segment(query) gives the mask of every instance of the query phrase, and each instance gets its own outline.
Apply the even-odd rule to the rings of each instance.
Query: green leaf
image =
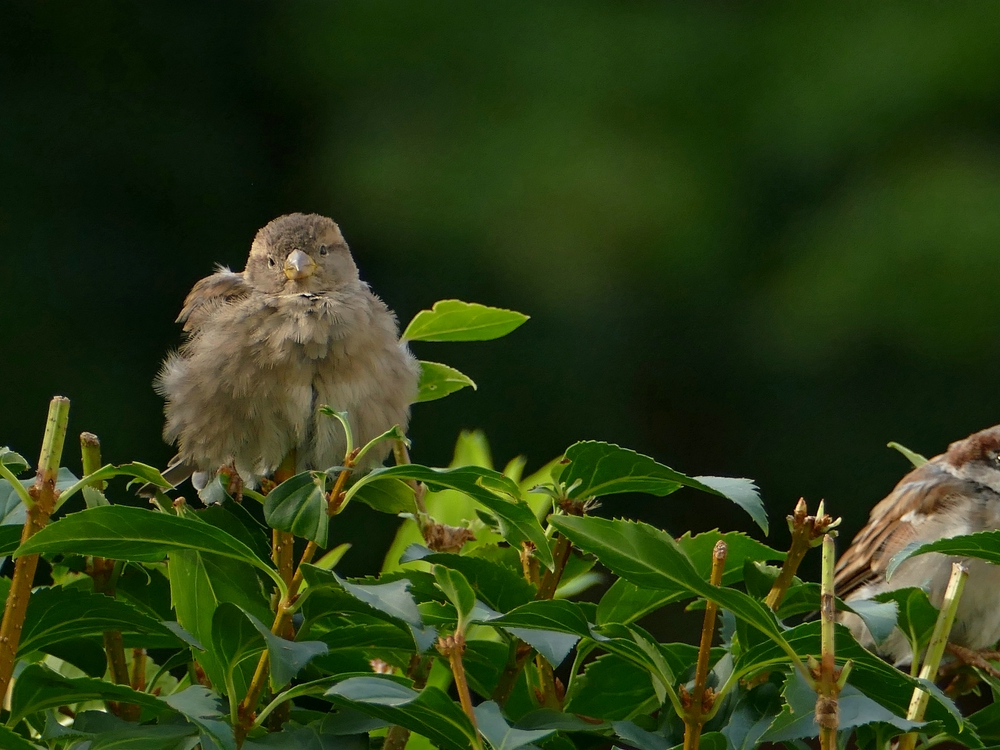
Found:
[[[23,502],[20,494],[11,483],[5,480],[0,480],[0,525],[13,525],[23,527],[26,517],[27,509]],[[76,476],[63,466],[59,471],[57,476],[56,489],[61,492],[77,482]],[[25,491],[35,483],[35,477],[19,480],[21,491]]]
[[[475,592],[460,571],[450,569],[442,565],[434,565],[433,572],[436,584],[455,607],[458,615],[458,622],[456,630],[464,634],[467,624],[467,619],[475,606],[476,602]]]
[[[772,612],[756,600],[739,591],[714,586],[702,577],[677,542],[666,533],[646,524],[624,521],[587,517],[553,516],[549,521],[581,549],[596,555],[601,562],[613,572],[640,587],[663,588],[682,588],[717,603],[762,632],[777,643],[784,644],[781,629]]]
[[[328,690],[326,695],[337,703],[351,707],[370,715],[407,728],[425,737],[438,746],[447,750],[465,750],[477,740],[476,731],[460,707],[437,687],[427,687],[418,693],[410,688],[383,677],[352,677]]]
[[[45,647],[45,653],[72,664],[82,671],[86,676],[99,678],[104,677],[108,667],[108,663],[103,641],[91,636],[90,638],[76,639],[58,642]],[[190,659],[190,652],[185,651],[180,653],[187,653]]]
[[[530,506],[522,499],[518,485],[509,478],[498,472],[478,466],[464,466],[451,469],[436,469],[414,464],[403,464],[374,470],[357,482],[348,492],[346,502],[362,487],[369,482],[388,477],[421,481],[431,490],[453,489],[465,494],[481,504],[497,516],[500,522],[501,533],[508,542],[517,547],[524,541],[531,541],[536,547],[536,553],[543,564],[550,569],[554,566],[550,549],[543,530]]]
[[[115,685],[95,678],[67,678],[43,666],[31,664],[23,670],[15,681],[11,697],[11,714],[8,724],[15,725],[30,714],[50,708],[95,700],[111,700],[136,705],[160,715],[172,712],[170,707],[156,697],[133,690],[127,686]]]
[[[184,739],[198,733],[195,727],[181,724],[169,725],[132,726],[124,729],[117,729],[94,735],[88,750],[179,750],[190,745]]]
[[[591,628],[578,604],[567,600],[540,600],[529,602],[500,617],[478,620],[484,624],[503,628],[532,646],[554,666],[559,666],[580,639],[592,635]]]
[[[886,602],[871,600],[855,600],[844,606],[847,610],[855,613],[860,617],[869,631],[876,644],[882,644],[892,633],[896,628],[898,616],[897,604],[892,601]]]
[[[647,731],[629,721],[616,721],[613,725],[615,732],[626,744],[639,750],[667,750],[671,745],[663,735]]]
[[[418,387],[418,391],[415,403],[434,401],[445,397],[457,391],[470,386],[475,390],[477,386],[473,380],[456,369],[440,363],[420,361],[421,373]]]
[[[555,733],[556,728],[530,730],[518,729],[511,727],[503,716],[499,707],[494,701],[487,701],[475,707],[474,711],[479,729],[490,744],[493,750],[514,750],[539,741]]]
[[[70,588],[53,587],[37,589],[30,598],[19,646],[19,654],[48,650],[54,644],[90,636],[100,637],[105,631],[116,630],[124,634],[154,635],[159,637],[160,645],[181,646],[180,642],[172,631],[163,624],[124,602],[103,595]]]
[[[6,447],[0,447],[0,463],[8,469],[15,476],[23,473],[29,469],[30,465],[24,457]]]
[[[995,743],[1000,742],[1000,703],[994,702],[977,711],[968,717],[968,723],[974,726],[981,739],[985,742],[991,742]]]
[[[328,504],[326,493],[327,475],[321,472],[307,471],[292,477],[274,488],[266,497],[264,508],[265,519],[272,528],[288,532],[315,542],[321,547],[327,547],[329,525]]]
[[[632,716],[651,700],[656,699],[649,672],[646,668],[615,654],[603,654],[587,664],[583,674],[574,676],[567,697],[566,712],[613,721],[626,719]]]
[[[920,653],[929,641],[938,616],[938,610],[930,603],[926,592],[919,588],[913,587],[906,587],[885,592],[875,597],[878,602],[894,602],[898,608],[898,618],[897,625],[911,644],[916,646],[914,653]]]
[[[128,476],[145,484],[148,483],[164,489],[169,489],[173,486],[164,478],[156,468],[139,462],[134,462],[117,466],[109,464],[65,488],[60,494],[57,501],[57,507],[60,507],[75,494],[86,486],[118,476]]]
[[[5,727],[0,726],[0,746],[7,750],[39,750],[40,746],[34,744],[26,740]]]
[[[317,634],[310,630],[310,635],[321,640],[327,644],[329,650],[392,651],[413,653],[413,642],[408,632],[395,624],[385,623],[367,623],[356,625],[338,625],[325,632]]]
[[[220,749],[227,750],[236,750],[236,745],[233,728],[224,721],[219,696],[204,686],[194,685],[182,691],[165,697],[164,702],[180,713],[199,729],[202,734],[202,748],[207,750],[205,735],[209,736]]]
[[[915,468],[918,468],[929,461],[928,459],[920,454],[915,452],[896,442],[892,441],[887,444],[887,447],[895,449],[908,459]]]
[[[359,732],[352,732],[346,736],[334,723],[335,715],[327,715],[321,720],[311,722],[305,726],[287,725],[279,732],[264,735],[256,740],[248,740],[244,745],[245,750],[369,750],[369,740],[363,729]],[[371,726],[378,728],[384,724],[362,716]]]
[[[466,642],[466,648],[463,658],[463,663],[469,684],[473,691],[485,698],[490,698],[507,664],[510,653],[510,646],[497,640],[486,640],[470,638]]]
[[[769,727],[781,709],[782,703],[777,686],[768,682],[741,694],[722,732],[730,742],[731,750],[755,750],[759,745],[759,739]]]
[[[380,512],[394,514],[405,513],[416,514],[417,510],[415,502],[413,489],[405,482],[399,479],[388,478],[367,482],[354,493],[353,499],[359,501]]]
[[[411,321],[400,338],[404,341],[484,341],[499,338],[508,334],[528,320],[528,316],[514,311],[455,300],[443,300],[435,303],[430,311],[426,310],[420,311]]]
[[[721,540],[727,544],[727,553],[722,582],[725,587],[743,580],[745,560],[779,560],[784,558],[784,554],[768,547],[740,532],[719,533],[718,529],[693,536],[687,533],[676,542],[687,555],[702,578],[708,579],[711,571],[713,551],[717,542]],[[618,579],[605,594],[598,607],[597,624],[619,623],[626,624],[633,622],[663,606],[689,598],[693,595],[687,588],[678,586],[659,589],[636,586],[625,579]]]
[[[689,477],[655,461],[649,457],[613,444],[596,441],[583,441],[575,444],[566,450],[564,460],[570,462],[561,473],[560,481],[569,488],[571,497],[581,499],[633,492],[662,496],[669,495],[684,485],[731,500],[745,510],[764,531],[768,533],[768,523],[765,510],[752,480],[716,477]]]
[[[171,597],[178,621],[202,643],[208,645],[209,649],[196,655],[196,659],[203,668],[213,684],[221,686],[226,684],[225,667],[213,647],[213,616],[227,601],[264,619],[272,615],[255,569],[236,560],[199,552],[180,550],[171,554],[168,569]]]
[[[258,630],[239,607],[229,602],[221,602],[212,617],[211,633],[213,654],[221,665],[224,675],[226,694],[232,707],[238,704],[246,695],[260,656],[267,645]]]
[[[163,560],[171,551],[188,550],[221,556],[247,563],[266,573],[284,591],[285,583],[274,569],[258,558],[249,547],[230,535],[206,523],[178,516],[125,506],[116,505],[91,508],[74,513],[42,529],[19,547],[15,555],[71,553],[138,562],[153,562]]]
[[[195,517],[229,534],[246,545],[264,562],[268,563],[271,558],[272,535],[271,529],[258,521],[245,506],[234,501],[228,501],[222,504],[215,504],[194,512]]]
[[[579,604],[568,600],[536,600],[521,606],[502,616],[481,620],[485,624],[507,628],[523,628],[552,631],[574,635],[578,637],[592,637],[591,628]]]
[[[816,693],[805,681],[801,674],[796,670],[787,677],[783,693],[785,705],[761,740],[775,742],[818,736],[818,726],[815,720]],[[838,696],[839,719],[839,731],[846,731],[865,724],[876,723],[888,724],[901,731],[909,731],[920,727],[924,723],[910,721],[891,712],[848,683]]]
[[[662,704],[668,696],[675,705],[679,705],[679,698],[674,687],[678,681],[677,674],[686,674],[696,653],[687,648],[687,659],[679,663],[677,658],[678,654],[669,652],[662,644],[657,644],[650,634],[635,626],[628,627],[616,625],[603,628],[605,635],[597,645],[603,649],[613,654],[620,656],[645,669],[650,676],[657,699],[657,704]],[[673,646],[682,646],[685,644],[673,644]]]
[[[835,650],[838,667],[849,659],[854,663],[848,682],[899,717],[907,712],[914,687],[929,683],[911,677],[860,646],[845,626],[837,624],[835,631]],[[776,665],[788,663],[787,655],[774,643],[764,642],[744,652],[736,661],[736,670],[742,675],[751,676],[760,670],[773,670]],[[799,625],[786,631],[785,638],[794,651],[802,657],[820,654],[820,622],[814,621]],[[961,729],[962,718],[955,705],[938,690],[933,688],[925,719],[942,721],[949,732],[956,733]]]
[[[912,542],[892,557],[886,570],[887,581],[892,576],[901,564],[911,557],[932,552],[936,552],[957,557],[967,557],[985,560],[994,564],[1000,564],[1000,529],[942,539],[929,543]]]
[[[890,636],[897,625],[898,608],[891,596],[882,595],[872,600],[853,600],[848,603],[836,596],[835,603],[837,611],[854,613],[860,617],[877,644],[881,644]],[[802,613],[819,611],[821,600],[821,589],[818,583],[800,583],[789,588],[788,592],[779,609],[779,620]]]
[[[482,557],[449,553],[432,553],[427,549],[419,558],[410,558],[445,566],[461,572],[474,590],[477,597],[494,609],[500,612],[505,612],[533,600],[535,595],[535,587],[528,583],[522,575],[518,575],[505,565]]]
[[[328,648],[326,644],[320,641],[307,641],[299,642],[287,640],[272,633],[270,629],[257,618],[248,612],[243,612],[264,639],[267,645],[270,665],[270,682],[272,690],[276,692],[287,684],[315,657],[327,654]]]
[[[362,603],[364,607],[405,625],[410,630],[419,651],[423,651],[430,647],[436,637],[436,632],[431,628],[425,628],[415,600],[409,590],[412,583],[406,579],[377,584],[356,584],[345,581],[331,571],[324,570],[312,565],[303,565],[301,569],[308,588],[306,592],[311,599],[317,591],[329,590],[333,593],[344,592],[349,600]]]
[[[6,557],[12,554],[20,544],[23,527],[19,525],[14,525],[0,525],[0,558]]]

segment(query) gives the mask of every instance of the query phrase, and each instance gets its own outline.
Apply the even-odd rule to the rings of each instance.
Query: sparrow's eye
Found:
[[[324,256],[328,254],[328,246],[324,244],[320,246],[319,251],[320,256]]]
[[[268,257],[268,267],[273,268],[276,264],[276,263],[273,257]]]

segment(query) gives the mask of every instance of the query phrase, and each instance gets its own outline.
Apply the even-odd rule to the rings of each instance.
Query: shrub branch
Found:
[[[682,696],[682,703],[687,705],[683,718],[685,726],[683,750],[698,750],[702,728],[707,719],[706,715],[713,707],[715,695],[711,689],[706,689],[712,643],[718,606],[714,601],[707,600],[697,660],[694,686],[690,695]],[[713,586],[721,585],[728,549],[725,541],[719,540],[714,547],[710,580]]]
[[[22,544],[45,526],[54,510],[57,497],[56,485],[68,424],[70,401],[64,397],[58,396],[51,399],[35,482],[29,492],[34,503],[28,509],[21,537]],[[38,560],[38,554],[18,556],[0,630],[0,700],[7,694],[14,668],[18,647]]]

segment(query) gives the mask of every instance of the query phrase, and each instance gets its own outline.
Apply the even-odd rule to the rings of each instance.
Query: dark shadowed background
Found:
[[[788,537],[782,519],[799,496],[826,500],[850,536],[908,466],[885,442],[893,439],[928,455],[1000,418],[998,303],[1000,256],[1000,12],[996,5],[747,6],[596,3],[379,3],[7,4],[0,12],[4,41],[0,54],[0,443],[36,457],[48,399],[57,392],[73,399],[72,428],[100,434],[106,460],[163,464],[172,452],[160,439],[161,403],[150,385],[164,353],[180,341],[174,318],[188,289],[218,261],[241,268],[256,228],[283,212],[318,211],[339,221],[365,277],[405,322],[437,299],[454,297],[526,311],[532,320],[508,339],[488,343],[415,346],[418,356],[450,363],[474,377],[481,389],[416,407],[411,433],[416,461],[445,464],[461,428],[485,429],[499,463],[524,452],[532,470],[583,437],[619,442],[689,473],[751,476],[760,483],[780,548]],[[609,498],[603,512],[637,516],[671,529],[752,528],[748,518],[716,499],[681,494],[665,499]],[[344,563],[355,573],[378,564],[395,525],[361,507],[347,515],[337,534],[359,542]]]

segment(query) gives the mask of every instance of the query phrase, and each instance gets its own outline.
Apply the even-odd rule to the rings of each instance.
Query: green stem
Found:
[[[815,718],[820,730],[820,745],[823,750],[836,750],[836,740],[839,723],[839,711],[838,698],[840,690],[835,672],[835,613],[836,607],[834,591],[835,549],[833,537],[827,533],[823,539],[821,587],[821,650],[820,673],[817,688],[817,700],[815,712]]]
[[[37,476],[30,492],[35,502],[29,507],[21,538],[22,543],[46,526],[55,507],[57,496],[55,487],[68,425],[70,401],[58,396],[51,400],[38,466]],[[38,554],[18,556],[0,628],[0,696],[5,696],[11,681],[19,643],[38,560]]]
[[[955,561],[952,565],[951,575],[944,596],[941,609],[935,624],[920,673],[920,678],[933,682],[937,674],[957,612],[958,607],[968,574],[967,567]],[[913,692],[906,719],[912,721],[922,721],[931,695],[918,686]],[[917,737],[916,733],[908,733],[901,738],[898,746],[899,750],[913,750]]]

